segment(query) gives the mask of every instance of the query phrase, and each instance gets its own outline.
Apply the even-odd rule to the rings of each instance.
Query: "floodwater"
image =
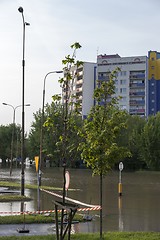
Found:
[[[118,190],[119,172],[114,171],[109,173],[103,180],[103,231],[160,231],[159,216],[160,218],[160,172],[138,172],[132,173],[122,172],[122,183],[123,189],[121,199],[118,195]],[[99,205],[99,176],[93,177],[91,170],[81,169],[69,169],[70,177],[70,181],[69,190],[67,194],[68,197],[75,199],[84,203],[95,205]],[[42,175],[42,185],[44,185],[63,188],[63,169],[59,168],[44,168]],[[93,219],[91,222],[76,224],[74,226],[74,232],[99,232],[99,211],[96,211],[92,213]],[[21,204],[16,202],[12,202],[10,203],[0,203],[0,215],[9,214],[21,211]],[[54,210],[54,205],[53,200],[58,200],[53,196],[42,191],[41,196],[41,202],[40,204],[41,210]],[[20,181],[20,169],[13,169],[13,173],[11,177],[9,175],[9,169],[0,168],[0,181]],[[37,210],[37,190],[29,190],[25,189],[25,195],[31,196],[34,200],[25,204],[26,211],[31,211],[33,212]],[[37,176],[34,166],[25,168],[25,183],[37,184]],[[60,190],[55,193],[62,194]]]

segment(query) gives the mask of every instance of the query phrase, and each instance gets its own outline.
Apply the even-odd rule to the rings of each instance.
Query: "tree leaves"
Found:
[[[117,106],[118,98],[111,96],[115,94],[114,79],[116,75],[116,71],[110,75],[109,81],[100,82],[99,81],[94,93],[94,97],[96,101],[96,105],[91,109],[90,113],[84,123],[82,130],[79,131],[84,140],[85,141],[78,146],[82,152],[81,156],[83,160],[87,163],[87,166],[91,167],[93,171],[93,174],[99,174],[105,175],[109,169],[113,167],[116,162],[121,160],[127,156],[130,156],[130,152],[127,148],[119,146],[116,140],[122,129],[126,128],[125,120],[126,112],[120,110]]]

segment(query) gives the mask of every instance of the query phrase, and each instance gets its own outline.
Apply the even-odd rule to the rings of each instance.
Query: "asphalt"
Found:
[[[56,234],[56,228],[55,224],[51,223],[47,224],[13,224],[0,224],[0,236],[28,236],[39,235],[43,235]],[[26,233],[23,232],[26,231]],[[28,230],[28,234],[27,232]]]

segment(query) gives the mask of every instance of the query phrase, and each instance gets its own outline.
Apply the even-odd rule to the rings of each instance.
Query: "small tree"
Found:
[[[81,64],[82,66],[82,62],[78,61],[76,61],[76,50],[82,47],[82,46],[77,42],[70,46],[73,50],[73,52],[72,56],[68,55],[62,61],[64,73],[64,77],[59,80],[60,84],[61,84],[63,96],[62,95],[63,113],[63,131],[61,135],[59,137],[59,141],[57,142],[57,146],[62,149],[61,154],[62,163],[64,168],[63,175],[63,205],[65,205],[65,198],[66,192],[65,187],[66,181],[65,176],[66,166],[68,166],[70,161],[70,159],[77,148],[75,148],[74,140],[71,138],[74,138],[75,134],[77,119],[77,115],[79,107],[79,102],[75,95],[71,95],[72,93],[71,88],[72,88],[76,72],[76,70]],[[62,207],[61,218],[61,222],[60,239],[63,239],[63,224],[64,214],[64,210]],[[54,123],[52,119],[48,119],[45,125],[49,127],[48,128],[52,125],[53,129],[54,127]],[[60,98],[57,96],[53,96],[53,101],[56,101]],[[70,237],[70,233],[69,231],[69,235]],[[69,230],[70,232],[70,227]]]
[[[72,93],[71,89],[73,85],[74,80],[77,73],[77,68],[83,64],[81,61],[76,61],[76,50],[81,48],[81,45],[77,42],[72,45],[71,44],[71,49],[73,49],[73,54],[71,55],[67,55],[64,60],[62,60],[63,67],[64,73],[64,77],[60,79],[60,83],[62,87],[63,96],[62,100],[63,104],[63,109],[64,129],[63,133],[60,137],[60,141],[63,147],[62,155],[63,163],[68,165],[69,161],[69,156],[73,147],[69,147],[72,145],[73,146],[70,136],[71,136],[71,129],[75,129],[76,127],[76,123],[75,119],[77,119],[79,106],[79,101],[76,96],[77,95],[71,95]]]
[[[90,113],[84,123],[83,129],[80,133],[84,140],[79,147],[83,153],[81,155],[87,166],[92,168],[94,174],[100,175],[100,203],[101,207],[100,218],[100,235],[102,239],[102,176],[105,176],[108,171],[113,167],[116,162],[121,160],[130,154],[128,150],[124,147],[119,146],[116,140],[119,135],[122,129],[127,128],[124,120],[127,113],[123,111],[118,108],[118,99],[120,98],[115,97],[115,87],[114,82],[118,69],[117,69],[111,73],[108,81],[97,81],[97,87],[94,92],[94,97],[96,101],[96,105],[91,109]]]

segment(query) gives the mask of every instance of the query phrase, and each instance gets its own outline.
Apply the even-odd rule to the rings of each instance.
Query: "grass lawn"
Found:
[[[103,234],[103,240],[126,240],[124,239],[131,240],[159,240],[160,238],[160,233],[148,232],[108,232]],[[48,235],[46,236],[20,236],[4,237],[0,237],[0,240],[56,240],[56,235]],[[84,234],[77,234],[71,235],[71,240],[99,240],[100,238],[99,233],[86,234],[82,233]]]

